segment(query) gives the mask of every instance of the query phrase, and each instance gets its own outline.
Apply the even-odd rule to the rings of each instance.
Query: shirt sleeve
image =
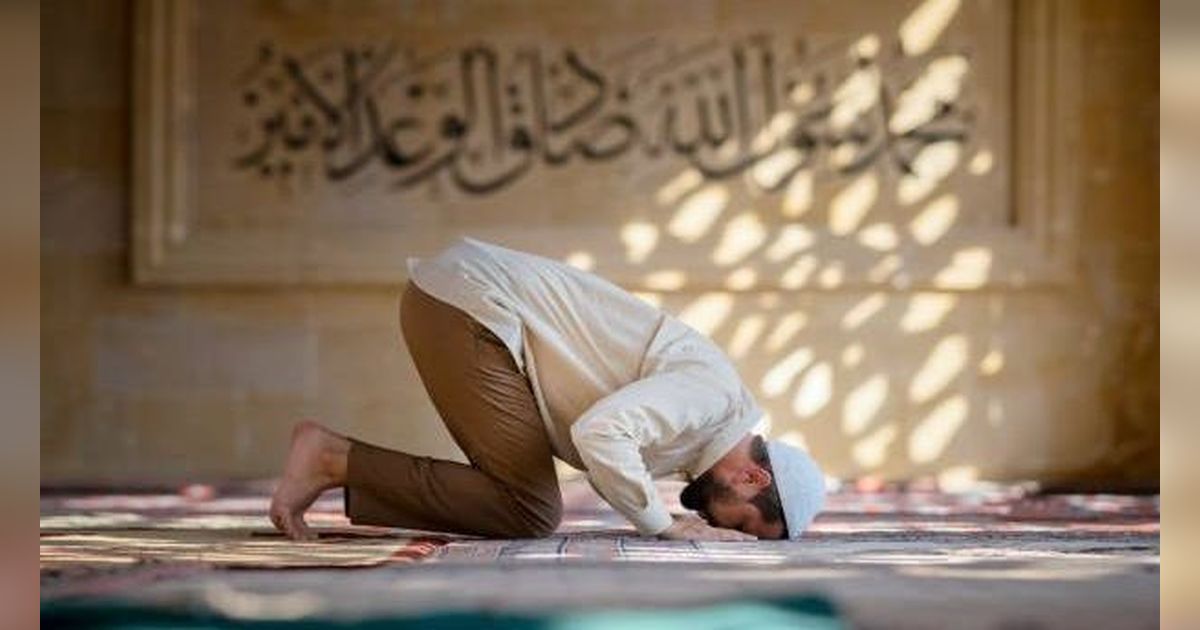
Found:
[[[571,426],[571,438],[587,470],[589,481],[605,500],[628,519],[642,535],[658,535],[674,521],[662,501],[643,456],[643,449],[680,440],[698,440],[697,432],[709,432],[714,420],[724,416],[731,403],[730,397],[718,390],[679,371],[654,375],[630,384],[596,402]]]

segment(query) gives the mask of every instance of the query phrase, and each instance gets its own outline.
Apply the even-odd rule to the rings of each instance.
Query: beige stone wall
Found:
[[[1148,4],[1113,1],[1075,3],[1079,57],[1067,69],[1079,88],[1078,134],[1056,152],[1056,183],[1075,191],[1068,204],[1021,219],[1068,222],[1053,242],[1057,273],[1020,283],[1022,252],[1006,242],[962,242],[931,257],[909,257],[881,283],[867,277],[880,261],[848,256],[842,268],[837,244],[818,249],[807,273],[801,257],[785,268],[755,267],[758,280],[745,283],[711,258],[738,213],[723,214],[697,249],[660,250],[635,269],[607,257],[629,244],[612,225],[606,242],[547,243],[545,252],[633,279],[646,296],[685,318],[729,349],[770,414],[770,433],[806,443],[834,475],[848,476],[1067,479],[1120,483],[1156,482],[1158,462],[1157,351],[1157,16]],[[426,399],[397,331],[394,285],[138,285],[131,275],[133,7],[121,1],[47,2],[43,8],[43,248],[42,469],[44,482],[119,482],[265,476],[276,473],[291,422],[308,415],[368,440],[435,456],[460,457]],[[669,237],[671,220],[681,208],[637,217]],[[489,236],[520,243],[522,227],[491,221]],[[804,218],[817,235],[834,217],[818,211]],[[787,224],[767,221],[763,247],[779,239]],[[960,282],[985,260],[987,282]],[[709,281],[679,286],[674,269]],[[547,186],[545,195],[579,196],[580,191]],[[645,198],[668,182],[647,177]],[[899,231],[910,229],[909,219],[889,213]],[[1017,186],[1030,174],[1012,163]],[[1022,156],[1023,139],[1017,136],[1012,154]],[[909,271],[917,286],[894,278]]]

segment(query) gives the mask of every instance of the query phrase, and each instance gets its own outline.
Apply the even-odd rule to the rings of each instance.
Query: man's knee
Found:
[[[549,536],[556,532],[562,522],[563,510],[561,499],[557,497],[550,506],[539,512],[533,523],[532,533],[534,537],[540,537]]]
[[[561,496],[556,493],[553,497],[541,497],[535,501],[518,501],[519,514],[507,535],[513,538],[538,538],[552,535],[558,528],[562,520],[563,510]]]

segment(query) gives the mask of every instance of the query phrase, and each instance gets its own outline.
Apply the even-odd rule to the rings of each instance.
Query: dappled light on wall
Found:
[[[851,447],[851,451],[854,463],[863,469],[868,470],[877,469],[883,465],[888,457],[890,448],[900,433],[897,423],[893,421],[880,427],[861,439],[854,442]]]
[[[951,260],[934,278],[935,286],[948,289],[970,289],[982,287],[988,278],[993,257],[992,253],[987,247],[979,246],[974,246],[955,251]]]
[[[850,6],[779,2],[759,11],[731,11],[731,27],[717,32],[695,16],[647,16],[647,34],[577,27],[533,38],[522,19],[488,26],[496,39],[468,37],[433,51],[421,37],[361,38],[345,45],[290,33],[222,53],[242,74],[202,74],[223,99],[211,115],[230,136],[199,148],[207,178],[234,192],[199,189],[195,223],[219,228],[231,239],[246,239],[257,225],[293,225],[281,248],[244,248],[272,252],[268,271],[301,282],[320,271],[320,280],[404,279],[387,273],[399,252],[427,253],[457,232],[549,256],[611,280],[676,316],[724,347],[769,415],[760,429],[809,447],[839,475],[895,474],[981,464],[954,449],[957,434],[993,430],[1016,412],[989,391],[1021,364],[1021,357],[987,327],[980,295],[1004,290],[1028,260],[1025,236],[1012,221],[1012,4],[910,0]],[[314,226],[351,237],[310,242]],[[588,19],[600,23],[612,11],[587,5]],[[309,259],[315,251],[337,262],[323,266]],[[374,79],[347,73],[347,59]],[[419,12],[410,29],[438,17]],[[232,4],[204,10],[236,12]],[[217,271],[237,265],[221,258]]]
[[[725,293],[709,293],[701,296],[682,310],[679,314],[680,319],[697,330],[709,336],[728,318],[733,308],[733,297]]]
[[[667,226],[668,233],[684,242],[695,242],[705,235],[729,203],[729,194],[723,185],[711,184],[692,194],[679,204],[679,207]]]
[[[822,361],[806,371],[792,401],[792,409],[796,415],[802,418],[813,416],[824,408],[831,400],[833,395],[834,377],[833,369],[828,362]]]
[[[741,261],[754,252],[764,243],[767,237],[767,230],[758,215],[752,212],[745,212],[730,220],[724,227],[720,241],[713,251],[711,259],[714,264],[724,267]]]
[[[591,271],[595,265],[595,260],[594,256],[587,252],[583,251],[575,251],[565,257],[564,262],[583,271]]]
[[[829,228],[832,235],[837,236],[846,236],[855,230],[863,220],[875,202],[878,196],[879,185],[877,176],[873,173],[868,173],[856,179],[835,196],[830,205],[830,221]]]
[[[754,287],[758,279],[758,272],[754,269],[748,266],[737,268],[726,277],[724,284],[725,288],[736,291],[744,291]]]
[[[802,225],[794,224],[784,224],[777,232],[774,239],[765,252],[766,258],[772,262],[781,262],[805,250],[813,245],[816,238],[812,230]]]
[[[900,242],[900,238],[896,229],[891,223],[876,223],[859,230],[857,237],[858,242],[865,247],[880,252],[886,252],[894,250]]]
[[[909,55],[919,55],[928,51],[936,42],[960,7],[960,0],[924,0],[902,23],[899,28],[899,38],[904,52]]]
[[[621,239],[626,249],[626,257],[629,262],[636,264],[640,264],[651,254],[658,242],[659,236],[659,228],[654,224],[644,221],[632,221],[621,228]]]
[[[810,349],[802,347],[794,351],[779,361],[768,370],[761,380],[760,389],[763,395],[768,398],[779,396],[789,389],[799,373],[810,365],[814,356]]]
[[[942,142],[925,147],[913,161],[912,172],[902,176],[896,193],[897,199],[902,205],[911,205],[924,199],[945,179],[950,175],[959,164],[961,150],[956,143]]]
[[[942,339],[934,346],[928,357],[916,373],[909,388],[909,399],[919,403],[928,401],[948,386],[954,378],[960,374],[965,366],[967,358],[968,342],[963,335],[953,335]]]
[[[783,348],[794,339],[799,332],[808,324],[809,318],[803,311],[795,311],[786,314],[779,318],[778,323],[766,339],[765,346],[767,350],[778,350]]]
[[[650,273],[644,278],[644,282],[647,287],[653,290],[660,291],[668,291],[677,290],[683,287],[686,281],[686,276],[685,272],[678,270],[662,270]]]
[[[961,428],[967,417],[968,405],[964,397],[959,394],[946,399],[933,408],[926,417],[919,421],[909,434],[908,443],[908,453],[913,462],[922,464],[932,462],[938,458]]]
[[[766,317],[760,314],[750,314],[740,319],[735,330],[726,346],[726,350],[730,357],[736,360],[745,358],[749,351],[761,335],[766,325]]]
[[[873,316],[883,309],[888,299],[884,293],[876,292],[865,297],[846,312],[841,319],[841,329],[848,331],[852,331],[860,327]]]
[[[852,389],[844,400],[842,412],[842,430],[846,435],[851,436],[859,435],[873,423],[882,409],[889,392],[889,382],[888,377],[882,374],[875,374]]]
[[[952,194],[948,193],[941,196],[927,204],[918,215],[913,218],[909,225],[909,232],[917,243],[924,246],[932,245],[944,236],[951,228],[958,215],[958,199]]]
[[[901,331],[907,333],[918,333],[933,330],[939,327],[947,315],[954,307],[958,300],[957,296],[951,294],[926,292],[912,295],[908,300],[907,308],[903,314],[899,326]]]

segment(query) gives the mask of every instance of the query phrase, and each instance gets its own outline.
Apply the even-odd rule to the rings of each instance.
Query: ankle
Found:
[[[319,459],[322,472],[333,486],[340,486],[345,484],[347,476],[348,460],[350,445],[348,440],[339,437],[328,441],[326,447],[321,449]]]

